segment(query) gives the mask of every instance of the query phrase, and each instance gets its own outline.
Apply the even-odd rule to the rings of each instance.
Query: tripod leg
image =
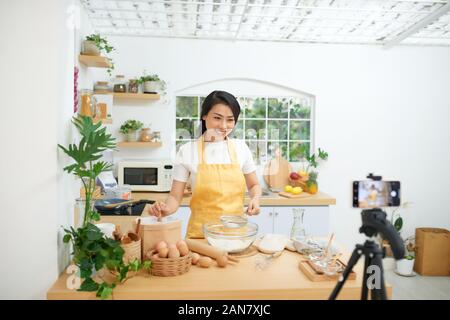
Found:
[[[380,272],[379,273],[380,278],[379,280],[380,284],[380,288],[373,288],[371,291],[371,299],[374,300],[387,300],[386,290],[385,286],[384,277],[384,272],[382,263],[381,254],[375,254],[373,258],[372,259],[372,263],[377,266],[378,266]]]
[[[361,300],[367,300],[368,296],[368,291],[367,282],[368,276],[367,269],[371,262],[370,260],[371,260],[369,256],[367,255],[365,255],[365,260],[363,272],[362,288],[361,293]]]
[[[335,287],[329,298],[329,300],[335,300],[340,291],[353,268],[359,259],[362,253],[362,249],[361,249],[357,247],[353,251],[348,263],[347,266],[343,272],[342,276],[339,278],[338,282]]]

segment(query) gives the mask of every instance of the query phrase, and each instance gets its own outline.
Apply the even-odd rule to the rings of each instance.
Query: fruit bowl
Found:
[[[303,190],[304,191],[306,190],[306,186],[305,182],[301,181],[303,180],[297,179],[299,180],[294,180],[290,178],[289,179],[290,185],[294,187],[301,187]]]

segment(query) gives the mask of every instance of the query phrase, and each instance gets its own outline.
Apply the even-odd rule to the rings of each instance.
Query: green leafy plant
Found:
[[[143,123],[137,120],[129,119],[122,124],[119,130],[120,133],[127,134],[131,132],[136,131],[142,128],[143,127]]]
[[[404,220],[399,211],[402,209],[406,209],[410,207],[411,204],[412,206],[412,202],[404,202],[401,206],[397,207],[392,211],[391,216],[390,222],[391,222],[396,230],[400,233],[402,229],[404,224]]]
[[[58,145],[66,154],[74,160],[74,163],[65,167],[64,171],[71,173],[80,178],[83,184],[85,192],[85,203],[84,216],[82,225],[84,226],[93,220],[98,221],[99,217],[98,213],[93,211],[91,207],[92,196],[95,189],[95,184],[97,177],[103,172],[112,169],[112,164],[107,162],[101,161],[102,153],[107,150],[113,150],[116,146],[115,139],[110,134],[106,133],[106,127],[102,127],[101,122],[94,124],[91,117],[85,116],[75,116],[72,121],[81,136],[81,141],[77,144],[70,144],[67,148],[59,144]]]
[[[96,296],[102,299],[106,299],[110,297],[114,288],[116,287],[117,283],[122,283],[127,280],[127,275],[129,271],[137,271],[141,269],[149,270],[151,267],[151,261],[139,262],[137,259],[127,264],[123,262],[124,251],[118,241],[108,238],[102,233],[100,229],[93,224],[89,223],[75,230],[72,226],[70,229],[64,229],[65,233],[63,240],[64,243],[72,242],[73,248],[73,261],[80,270],[80,277],[83,281],[78,291],[96,292]],[[93,271],[100,271],[104,268],[111,273],[116,275],[114,280],[110,282],[104,280],[100,283],[93,281]]]
[[[167,94],[166,93],[165,90],[166,92],[167,85],[165,81],[161,79],[160,78],[157,74],[153,74],[149,75],[144,71],[144,75],[143,75],[137,79],[138,84],[142,84],[148,81],[155,81],[159,83],[160,85],[161,90],[163,91],[163,95]]]
[[[86,40],[89,41],[93,41],[98,49],[105,52],[106,54],[110,53],[116,49],[111,45],[109,43],[107,39],[103,37],[99,34],[92,34],[87,36],[86,35]],[[108,58],[110,65],[107,69],[107,73],[111,76],[113,71],[115,67],[115,65],[112,59]]]
[[[123,264],[123,256],[124,252],[119,242],[108,238],[91,222],[100,220],[99,214],[93,210],[91,205],[96,179],[100,173],[111,168],[112,164],[100,160],[104,151],[116,148],[115,140],[110,134],[106,133],[106,127],[102,127],[101,122],[94,124],[91,117],[83,116],[75,116],[72,121],[81,136],[79,144],[70,144],[67,148],[59,144],[58,145],[66,154],[74,160],[73,164],[66,166],[64,170],[80,178],[84,186],[85,200],[84,216],[81,227],[64,229],[63,243],[73,243],[73,261],[80,270],[80,278],[84,280],[81,285],[79,291],[97,291],[97,296],[103,299],[109,298],[116,282],[109,283],[105,281],[99,284],[92,279],[93,270],[99,271],[104,268],[117,273],[117,282],[123,282],[129,270],[151,267],[151,264]]]
[[[104,38],[99,34],[92,34],[87,36],[86,35],[86,40],[91,41],[93,41],[97,47],[100,51],[104,51],[107,53],[109,53],[116,49],[115,48],[109,44],[108,40],[105,38]]]

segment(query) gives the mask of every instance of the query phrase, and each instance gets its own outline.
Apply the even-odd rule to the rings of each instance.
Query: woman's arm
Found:
[[[164,202],[156,202],[150,207],[149,212],[150,215],[153,215],[158,217],[170,215],[176,212],[182,200],[184,193],[186,182],[176,181],[178,180],[173,180],[171,190],[168,196]]]
[[[247,214],[252,215],[254,215],[259,214],[260,210],[259,201],[262,191],[261,187],[259,184],[256,172],[253,172],[248,174],[244,174],[248,190],[251,198],[248,206],[247,213]]]

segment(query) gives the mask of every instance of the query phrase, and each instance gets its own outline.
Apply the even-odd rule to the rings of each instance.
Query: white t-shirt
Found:
[[[187,182],[190,176],[191,178],[191,189],[194,190],[198,163],[198,140],[188,142],[180,147],[176,157],[172,174],[172,179],[182,182]],[[228,151],[228,146],[226,141],[220,141],[218,142],[205,142],[204,150],[205,148],[204,159],[207,164],[228,164],[232,162]],[[234,143],[238,161],[244,175],[256,171],[256,167],[253,160],[252,154],[248,146],[243,140],[235,139],[231,139]]]

